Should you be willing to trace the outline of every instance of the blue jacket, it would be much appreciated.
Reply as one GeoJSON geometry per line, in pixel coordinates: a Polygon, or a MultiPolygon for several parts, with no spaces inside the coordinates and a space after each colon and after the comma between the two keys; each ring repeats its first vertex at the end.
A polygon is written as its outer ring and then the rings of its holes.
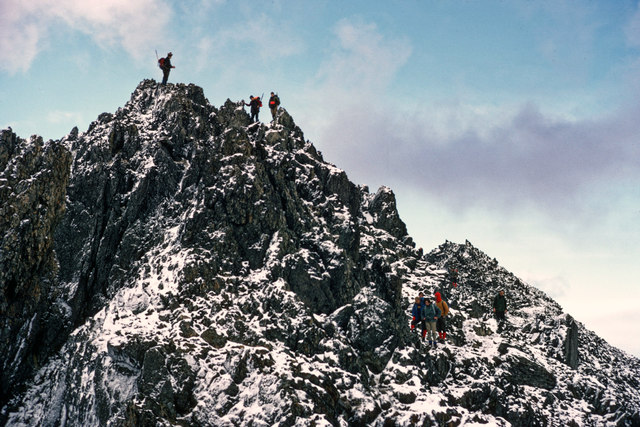
{"type": "Polygon", "coordinates": [[[434,317],[439,317],[441,316],[441,312],[439,308],[433,303],[429,304],[431,305],[422,305],[422,311],[421,309],[422,318],[425,319],[430,322],[435,321],[434,317]]]}
{"type": "Polygon", "coordinates": [[[412,315],[416,320],[420,320],[422,315],[421,308],[424,306],[414,303],[412,310],[412,315]]]}

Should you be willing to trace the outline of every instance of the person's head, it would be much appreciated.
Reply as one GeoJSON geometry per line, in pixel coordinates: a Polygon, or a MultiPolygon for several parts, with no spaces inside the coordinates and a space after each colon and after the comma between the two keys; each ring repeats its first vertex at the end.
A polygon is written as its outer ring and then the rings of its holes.
{"type": "Polygon", "coordinates": [[[274,94],[274,92],[271,92],[272,97],[274,94]]]}
{"type": "Polygon", "coordinates": [[[423,292],[419,292],[419,297],[422,298],[424,297],[424,293],[423,292]]]}
{"type": "Polygon", "coordinates": [[[426,299],[425,297],[424,302],[426,305],[430,305],[431,303],[431,302],[427,297],[426,299]]]}
{"type": "Polygon", "coordinates": [[[504,296],[504,290],[500,290],[499,293],[499,295],[504,296]]]}
{"type": "Polygon", "coordinates": [[[435,296],[437,302],[439,302],[441,300],[441,296],[440,292],[435,292],[434,296],[435,296]]]}
{"type": "Polygon", "coordinates": [[[171,58],[173,54],[171,53],[173,52],[169,52],[167,55],[167,57],[171,58]]]}
{"type": "Polygon", "coordinates": [[[418,303],[419,305],[420,301],[420,297],[415,297],[415,303],[418,303]]]}

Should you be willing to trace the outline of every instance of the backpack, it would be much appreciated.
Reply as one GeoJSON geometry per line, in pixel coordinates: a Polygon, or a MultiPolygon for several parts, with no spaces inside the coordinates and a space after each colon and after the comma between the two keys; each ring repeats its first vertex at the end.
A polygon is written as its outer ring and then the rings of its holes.
{"type": "Polygon", "coordinates": [[[158,64],[159,68],[164,69],[165,58],[163,57],[158,60],[158,64]]]}

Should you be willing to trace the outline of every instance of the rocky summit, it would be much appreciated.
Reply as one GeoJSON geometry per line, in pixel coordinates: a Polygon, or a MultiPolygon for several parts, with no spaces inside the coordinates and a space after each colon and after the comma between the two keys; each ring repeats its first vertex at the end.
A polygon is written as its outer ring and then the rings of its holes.
{"type": "Polygon", "coordinates": [[[219,108],[211,106],[198,85],[161,85],[146,79],[135,89],[129,102],[114,113],[102,113],[83,134],[76,129],[59,141],[24,140],[8,129],[0,133],[0,424],[12,426],[412,426],[507,425],[518,426],[639,426],[640,422],[640,360],[607,344],[542,292],[518,279],[473,245],[448,242],[426,254],[416,248],[397,212],[394,193],[384,186],[374,193],[351,182],[345,172],[326,162],[283,108],[271,124],[253,123],[242,106],[229,100],[219,108]],[[451,307],[446,342],[432,348],[410,330],[412,299],[421,291],[430,296],[438,290],[451,307]],[[503,288],[508,304],[507,321],[498,324],[492,315],[492,299],[503,288]],[[450,272],[458,270],[455,288],[450,272]]]}

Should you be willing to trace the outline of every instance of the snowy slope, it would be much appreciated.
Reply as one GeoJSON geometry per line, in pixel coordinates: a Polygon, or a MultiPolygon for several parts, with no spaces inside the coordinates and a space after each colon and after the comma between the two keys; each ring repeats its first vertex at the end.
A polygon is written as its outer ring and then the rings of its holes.
{"type": "Polygon", "coordinates": [[[59,267],[57,291],[68,304],[73,325],[61,347],[36,372],[32,380],[4,406],[1,413],[8,425],[255,425],[640,425],[640,361],[610,346],[562,311],[561,307],[542,292],[522,282],[472,245],[447,242],[427,255],[415,249],[396,210],[393,192],[385,186],[374,193],[350,183],[345,173],[326,162],[283,109],[273,124],[251,124],[243,109],[230,101],[219,109],[211,106],[198,86],[172,85],[160,89],[153,81],[143,81],[128,103],[114,114],[104,114],[83,133],[73,133],[61,141],[73,156],[65,215],[56,233],[59,267]],[[452,310],[447,344],[431,350],[408,330],[412,299],[420,290],[431,296],[437,289],[445,295],[452,310]],[[500,331],[489,310],[497,289],[505,289],[509,303],[508,321],[500,331]],[[453,266],[459,270],[459,287],[452,288],[446,274],[453,266]]]}

